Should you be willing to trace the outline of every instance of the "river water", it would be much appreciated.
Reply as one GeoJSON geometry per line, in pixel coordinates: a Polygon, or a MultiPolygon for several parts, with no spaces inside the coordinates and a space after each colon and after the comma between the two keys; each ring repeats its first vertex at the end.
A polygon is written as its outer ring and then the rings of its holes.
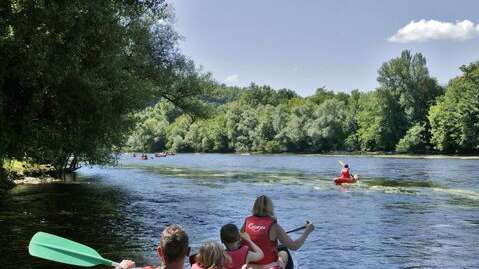
{"type": "Polygon", "coordinates": [[[74,268],[27,256],[28,239],[39,230],[63,236],[88,245],[96,249],[105,257],[116,260],[127,258],[136,260],[138,264],[158,264],[155,249],[162,229],[168,224],[179,223],[188,231],[193,251],[205,240],[219,239],[219,228],[230,221],[240,226],[250,211],[256,196],[266,194],[272,197],[279,222],[285,229],[297,227],[307,219],[315,223],[316,229],[295,256],[301,268],[479,268],[479,160],[439,159],[405,159],[356,156],[282,155],[185,154],[143,161],[125,155],[121,157],[119,166],[82,168],[77,174],[76,178],[60,184],[30,185],[19,186],[0,195],[0,268],[74,268]],[[330,179],[340,171],[339,159],[349,163],[353,173],[361,175],[361,182],[345,187],[335,186],[330,179]]]}

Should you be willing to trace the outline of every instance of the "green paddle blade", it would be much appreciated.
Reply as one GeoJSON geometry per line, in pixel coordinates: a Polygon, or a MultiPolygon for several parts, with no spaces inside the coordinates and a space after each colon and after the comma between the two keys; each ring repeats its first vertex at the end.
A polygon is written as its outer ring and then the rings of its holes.
{"type": "Polygon", "coordinates": [[[67,264],[85,267],[89,267],[99,265],[113,266],[110,260],[102,258],[98,253],[98,252],[91,248],[82,244],[54,235],[42,232],[37,232],[32,238],[29,245],[29,251],[30,255],[41,258],[62,263],[67,264]]]}

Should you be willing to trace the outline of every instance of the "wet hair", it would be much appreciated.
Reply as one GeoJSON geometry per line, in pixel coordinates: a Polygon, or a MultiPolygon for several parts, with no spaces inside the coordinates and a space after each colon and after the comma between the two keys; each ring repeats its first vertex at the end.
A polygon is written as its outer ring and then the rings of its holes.
{"type": "Polygon", "coordinates": [[[171,225],[165,228],[162,233],[160,241],[160,248],[162,248],[165,262],[171,263],[183,258],[188,255],[189,247],[189,242],[188,235],[180,225],[171,225]]]}
{"type": "Polygon", "coordinates": [[[240,240],[240,236],[238,227],[234,224],[230,223],[231,224],[227,224],[222,227],[220,232],[220,236],[222,243],[226,244],[227,243],[234,243],[240,240]]]}
{"type": "Polygon", "coordinates": [[[225,264],[230,262],[231,258],[227,255],[223,246],[217,242],[213,241],[206,241],[200,248],[196,257],[196,262],[201,268],[206,269],[223,269],[225,264]]]}
{"type": "Polygon", "coordinates": [[[261,195],[255,200],[252,211],[252,215],[256,216],[261,217],[267,216],[274,217],[274,212],[273,203],[271,199],[267,196],[265,195],[261,195]]]}
{"type": "Polygon", "coordinates": [[[349,168],[349,166],[350,165],[346,164],[345,163],[344,168],[349,168]]]}

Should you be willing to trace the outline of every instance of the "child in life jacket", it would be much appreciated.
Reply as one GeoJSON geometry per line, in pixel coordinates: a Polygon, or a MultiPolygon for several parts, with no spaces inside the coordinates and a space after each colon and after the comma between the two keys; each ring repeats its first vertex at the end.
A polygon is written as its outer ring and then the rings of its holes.
{"type": "Polygon", "coordinates": [[[230,256],[231,260],[230,263],[226,263],[225,266],[226,269],[241,269],[245,265],[251,262],[255,262],[263,259],[263,253],[261,249],[253,242],[251,240],[248,234],[244,233],[240,233],[237,226],[233,224],[226,224],[221,228],[220,235],[222,243],[226,246],[226,253],[230,256]],[[242,240],[244,244],[242,246],[242,240]]]}
{"type": "Polygon", "coordinates": [[[226,254],[225,250],[221,244],[217,242],[211,241],[206,241],[200,248],[198,253],[195,258],[196,262],[192,265],[191,269],[224,269],[226,263],[230,263],[230,257],[226,254]]]}

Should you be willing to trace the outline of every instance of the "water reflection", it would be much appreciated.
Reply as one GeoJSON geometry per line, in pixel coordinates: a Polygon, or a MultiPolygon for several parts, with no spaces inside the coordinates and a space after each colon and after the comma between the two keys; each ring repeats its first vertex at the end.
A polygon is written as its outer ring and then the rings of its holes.
{"type": "Polygon", "coordinates": [[[0,197],[0,228],[3,233],[0,242],[4,254],[0,259],[3,268],[68,268],[64,266],[27,257],[26,247],[31,236],[39,230],[65,236],[91,246],[110,259],[131,258],[137,260],[139,264],[158,264],[155,250],[161,230],[170,223],[181,223],[190,235],[193,248],[197,248],[204,240],[217,239],[221,224],[232,222],[239,226],[248,214],[256,196],[266,193],[273,198],[280,223],[286,228],[297,227],[307,218],[317,223],[317,229],[296,256],[300,260],[301,268],[348,268],[447,267],[478,267],[479,217],[479,182],[466,177],[479,162],[462,160],[414,160],[350,157],[346,159],[361,176],[360,183],[339,188],[330,181],[338,171],[337,160],[345,157],[272,155],[258,156],[216,155],[209,154],[193,155],[185,154],[159,160],[141,161],[125,157],[118,168],[102,168],[82,169],[74,183],[28,186],[19,186],[0,197]]]}

